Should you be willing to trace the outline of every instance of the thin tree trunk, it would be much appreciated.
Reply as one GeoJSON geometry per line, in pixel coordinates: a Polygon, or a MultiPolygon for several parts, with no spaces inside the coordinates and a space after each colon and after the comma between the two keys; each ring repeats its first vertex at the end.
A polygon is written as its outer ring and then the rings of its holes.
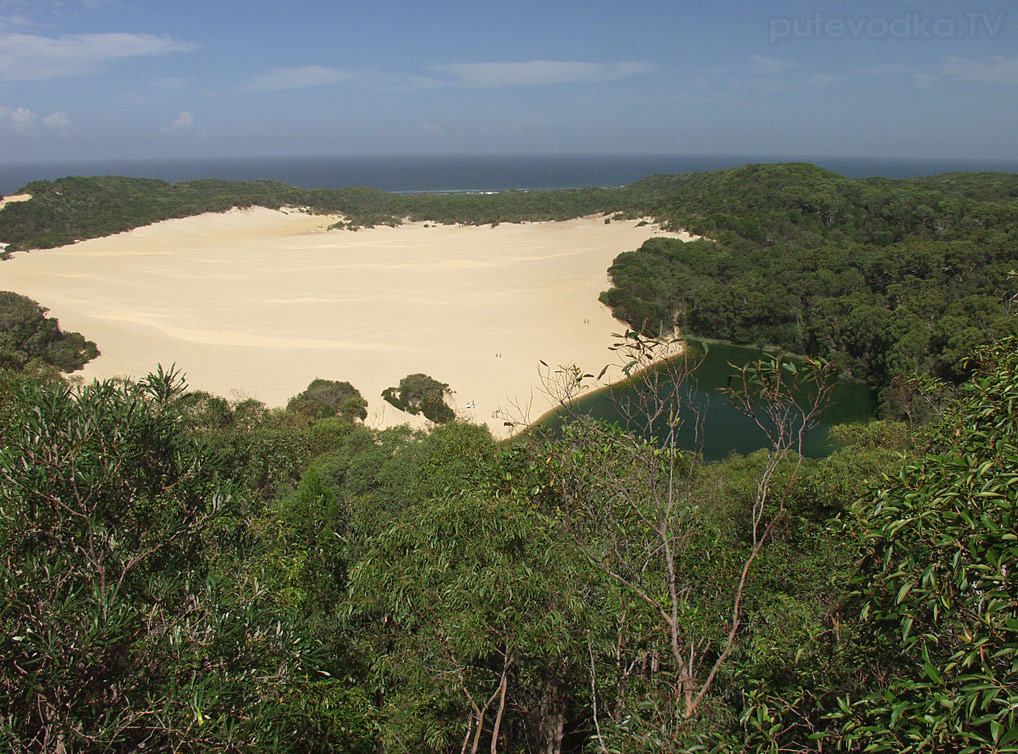
{"type": "Polygon", "coordinates": [[[505,703],[507,683],[508,662],[502,674],[499,690],[499,704],[493,729],[490,750],[491,754],[497,754],[497,746],[499,734],[505,703]]]}
{"type": "Polygon", "coordinates": [[[474,714],[472,712],[471,714],[466,732],[461,749],[461,754],[466,754],[467,748],[469,744],[472,731],[472,726],[474,718],[474,714]]]}
{"type": "Polygon", "coordinates": [[[608,754],[607,750],[599,723],[598,704],[596,689],[596,669],[594,660],[593,649],[588,631],[588,640],[587,645],[590,662],[591,695],[592,703],[593,722],[600,751],[604,754],[608,754]]]}

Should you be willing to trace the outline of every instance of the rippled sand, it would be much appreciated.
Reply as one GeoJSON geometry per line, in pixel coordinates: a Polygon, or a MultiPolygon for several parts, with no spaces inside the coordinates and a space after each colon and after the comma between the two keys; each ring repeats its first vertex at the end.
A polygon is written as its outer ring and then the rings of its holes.
{"type": "Polygon", "coordinates": [[[63,328],[79,331],[96,342],[103,354],[84,368],[84,377],[142,376],[159,364],[181,366],[191,386],[229,397],[254,397],[272,406],[283,404],[316,377],[351,381],[369,401],[369,423],[378,426],[420,421],[385,404],[379,393],[408,373],[423,372],[449,384],[455,392],[450,402],[461,416],[485,423],[504,436],[503,417],[534,420],[551,405],[540,392],[539,363],[576,364],[594,373],[611,360],[612,333],[624,328],[596,298],[607,286],[607,268],[618,253],[638,248],[649,236],[668,235],[654,226],[592,218],[569,221],[474,227],[412,224],[355,231],[326,231],[335,218],[258,208],[162,222],[122,234],[48,250],[19,253],[0,265],[0,287],[32,297],[58,317],[63,328]]]}

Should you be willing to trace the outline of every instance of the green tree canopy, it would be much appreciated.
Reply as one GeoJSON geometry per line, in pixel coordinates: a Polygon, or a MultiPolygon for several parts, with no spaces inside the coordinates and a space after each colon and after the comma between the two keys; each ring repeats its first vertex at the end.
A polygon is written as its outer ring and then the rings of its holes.
{"type": "Polygon", "coordinates": [[[367,418],[367,402],[356,388],[348,382],[315,378],[304,391],[289,400],[287,410],[305,415],[312,419],[318,419],[337,416],[348,421],[367,418]]]}
{"type": "Polygon", "coordinates": [[[476,753],[480,741],[492,752],[510,727],[530,738],[529,751],[560,752],[572,677],[584,667],[583,631],[598,620],[584,600],[586,564],[554,524],[519,500],[496,499],[475,493],[424,502],[407,510],[398,523],[375,539],[371,549],[351,573],[351,598],[355,616],[373,626],[375,673],[381,686],[392,690],[383,711],[383,737],[421,751],[457,751],[464,739],[476,753]]]}
{"type": "Polygon", "coordinates": [[[438,424],[449,422],[455,418],[455,414],[445,401],[445,397],[451,393],[448,385],[422,373],[413,373],[401,379],[398,387],[390,387],[382,392],[382,397],[388,402],[401,410],[414,414],[422,414],[428,419],[438,424]]]}
{"type": "Polygon", "coordinates": [[[47,310],[31,299],[9,291],[0,291],[0,367],[21,370],[34,359],[66,372],[78,370],[99,354],[95,343],[86,340],[79,332],[61,332],[57,318],[46,317],[47,310]]]}

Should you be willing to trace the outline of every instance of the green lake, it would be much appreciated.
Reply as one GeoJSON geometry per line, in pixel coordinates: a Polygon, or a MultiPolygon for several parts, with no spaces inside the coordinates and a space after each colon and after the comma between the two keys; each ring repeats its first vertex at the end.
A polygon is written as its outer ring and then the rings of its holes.
{"type": "MultiPolygon", "coordinates": [[[[706,350],[703,360],[690,378],[680,385],[682,422],[678,432],[680,445],[687,449],[700,449],[705,460],[720,460],[733,453],[748,454],[769,445],[766,436],[753,419],[741,412],[719,389],[727,386],[729,378],[736,372],[736,368],[766,355],[757,349],[721,344],[691,343],[692,348],[706,350]],[[702,428],[698,438],[695,425],[698,414],[701,418],[702,428]]],[[[830,427],[838,424],[867,421],[873,418],[875,407],[874,393],[865,385],[840,381],[834,388],[829,405],[813,428],[808,431],[804,440],[804,454],[811,457],[824,457],[834,449],[829,433],[830,427]]],[[[546,415],[539,424],[553,431],[560,426],[566,413],[578,413],[592,416],[625,427],[628,421],[618,407],[633,399],[636,389],[630,382],[621,384],[585,395],[573,402],[571,407],[546,415]]],[[[668,385],[661,390],[673,390],[674,386],[668,385]]]]}

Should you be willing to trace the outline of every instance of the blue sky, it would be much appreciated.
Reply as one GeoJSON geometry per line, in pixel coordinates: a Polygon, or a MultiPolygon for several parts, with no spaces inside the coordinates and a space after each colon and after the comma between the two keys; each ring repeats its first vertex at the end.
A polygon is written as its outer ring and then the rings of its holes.
{"type": "Polygon", "coordinates": [[[215,0],[0,0],[0,161],[120,158],[451,153],[639,153],[873,156],[1018,159],[1018,6],[1011,1],[959,3],[895,0],[842,2],[635,0],[517,0],[497,3],[480,0],[291,0],[286,3],[215,0]]]}

